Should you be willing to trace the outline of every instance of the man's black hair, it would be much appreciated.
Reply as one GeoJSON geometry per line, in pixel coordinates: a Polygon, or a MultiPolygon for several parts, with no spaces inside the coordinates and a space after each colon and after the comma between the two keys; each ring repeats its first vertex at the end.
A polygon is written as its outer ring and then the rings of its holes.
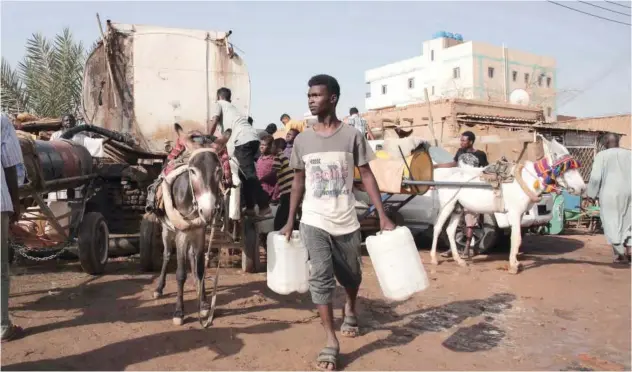
{"type": "Polygon", "coordinates": [[[272,123],[271,123],[266,127],[265,132],[266,132],[271,135],[275,133],[277,130],[277,128],[276,124],[272,123]]]}
{"type": "Polygon", "coordinates": [[[248,120],[247,118],[249,124],[252,125],[253,125],[253,119],[250,115],[248,118],[248,120]]]}
{"type": "Polygon", "coordinates": [[[232,95],[231,90],[225,87],[224,87],[217,89],[217,96],[221,99],[225,100],[229,102],[231,101],[231,97],[232,95]]]}
{"type": "Polygon", "coordinates": [[[288,120],[291,119],[289,115],[286,113],[285,113],[281,115],[280,120],[280,121],[284,121],[282,120],[287,117],[288,120]]]}
{"type": "Polygon", "coordinates": [[[472,144],[475,142],[476,137],[474,133],[470,131],[466,131],[462,133],[462,137],[463,136],[467,137],[472,144]]]}
{"type": "Polygon", "coordinates": [[[357,108],[356,107],[352,107],[349,111],[349,113],[350,115],[359,114],[359,112],[357,108]]]}
{"type": "Polygon", "coordinates": [[[278,139],[274,139],[273,144],[274,142],[275,147],[279,149],[285,150],[286,146],[287,148],[287,143],[285,139],[283,138],[276,138],[278,139]]]}
{"type": "Polygon", "coordinates": [[[308,86],[311,87],[319,85],[324,85],[327,89],[328,93],[331,95],[335,94],[339,100],[340,94],[340,88],[339,84],[335,78],[328,75],[323,74],[317,75],[312,77],[308,82],[308,86]]]}

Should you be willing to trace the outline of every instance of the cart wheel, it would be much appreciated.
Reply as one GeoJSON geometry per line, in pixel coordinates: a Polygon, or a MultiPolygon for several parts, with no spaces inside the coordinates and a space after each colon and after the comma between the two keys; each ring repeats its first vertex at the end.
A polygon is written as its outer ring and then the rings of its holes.
{"type": "Polygon", "coordinates": [[[145,272],[151,272],[160,271],[162,264],[164,247],[161,234],[161,225],[154,213],[146,213],[141,221],[140,228],[140,240],[139,244],[140,262],[141,270],[145,272]]]}
{"type": "Polygon", "coordinates": [[[109,237],[109,231],[104,218],[99,212],[90,212],[85,214],[79,228],[78,241],[78,253],[81,266],[86,273],[93,275],[102,274],[108,259],[109,237]]]}
{"type": "Polygon", "coordinates": [[[8,248],[8,259],[9,264],[13,264],[15,256],[15,251],[12,245],[9,245],[8,248]]]}
{"type": "Polygon", "coordinates": [[[403,216],[398,212],[391,212],[390,214],[389,212],[389,217],[393,223],[397,226],[403,226],[405,225],[405,221],[403,216]]]}
{"type": "Polygon", "coordinates": [[[242,250],[242,270],[248,273],[252,273],[256,272],[259,265],[259,247],[257,227],[255,221],[251,218],[247,217],[243,219],[242,235],[243,233],[242,250]]]}

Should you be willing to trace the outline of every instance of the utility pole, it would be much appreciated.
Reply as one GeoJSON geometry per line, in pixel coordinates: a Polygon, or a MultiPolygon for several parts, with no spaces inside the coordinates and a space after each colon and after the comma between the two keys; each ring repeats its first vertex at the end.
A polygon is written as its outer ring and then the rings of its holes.
{"type": "Polygon", "coordinates": [[[431,109],[431,105],[429,99],[428,91],[427,88],[424,88],[424,94],[426,102],[428,108],[429,126],[430,132],[435,145],[436,146],[438,147],[438,142],[434,132],[434,124],[431,109]]]}

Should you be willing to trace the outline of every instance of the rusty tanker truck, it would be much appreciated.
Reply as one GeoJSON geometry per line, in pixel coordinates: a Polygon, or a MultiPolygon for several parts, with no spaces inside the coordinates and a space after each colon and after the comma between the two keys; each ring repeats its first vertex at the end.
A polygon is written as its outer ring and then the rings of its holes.
{"type": "MultiPolygon", "coordinates": [[[[90,192],[85,201],[76,226],[80,231],[82,218],[92,213],[100,213],[101,241],[105,237],[104,246],[88,257],[92,263],[81,266],[88,272],[96,274],[102,272],[108,256],[128,255],[141,252],[141,267],[147,271],[156,270],[162,261],[160,226],[153,215],[145,215],[147,188],[158,176],[165,160],[175,141],[174,123],[178,123],[186,130],[205,130],[217,89],[227,87],[232,90],[234,104],[247,115],[250,107],[250,81],[247,67],[230,42],[231,31],[203,31],[117,23],[108,20],[101,34],[102,39],[87,59],[84,72],[80,112],[86,124],[78,126],[65,132],[61,139],[69,140],[79,133],[102,140],[101,156],[93,159],[93,166],[85,179],[90,181],[90,192]]],[[[56,188],[39,188],[43,195],[69,186],[46,178],[39,184],[60,185],[56,188]]],[[[40,149],[50,149],[38,140],[30,149],[40,160],[55,155],[40,153],[40,149]]],[[[65,178],[63,174],[49,177],[65,178]]]]}

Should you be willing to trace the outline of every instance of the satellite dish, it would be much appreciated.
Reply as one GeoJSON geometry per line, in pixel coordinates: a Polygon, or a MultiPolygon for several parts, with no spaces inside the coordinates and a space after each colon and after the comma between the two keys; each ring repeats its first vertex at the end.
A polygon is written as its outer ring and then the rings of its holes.
{"type": "Polygon", "coordinates": [[[528,93],[523,89],[516,89],[510,93],[510,103],[514,104],[519,105],[527,106],[528,105],[530,101],[530,97],[528,93]]]}

